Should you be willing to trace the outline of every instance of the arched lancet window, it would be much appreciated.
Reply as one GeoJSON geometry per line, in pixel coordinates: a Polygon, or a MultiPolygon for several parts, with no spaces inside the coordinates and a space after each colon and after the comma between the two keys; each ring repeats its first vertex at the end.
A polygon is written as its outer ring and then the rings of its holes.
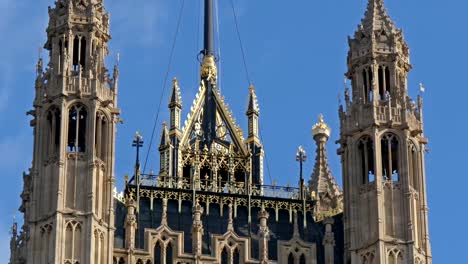
{"type": "Polygon", "coordinates": [[[398,140],[396,136],[392,134],[385,134],[381,140],[381,152],[382,174],[384,179],[388,180],[399,181],[399,169],[398,156],[399,144],[398,140]]]}
{"type": "Polygon", "coordinates": [[[390,71],[388,67],[385,67],[385,88],[388,93],[390,93],[391,92],[390,87],[390,71]]]}
{"type": "Polygon", "coordinates": [[[238,264],[242,263],[240,261],[240,253],[238,248],[236,248],[234,252],[233,259],[233,264],[238,264]]]}
{"type": "Polygon", "coordinates": [[[379,92],[380,100],[384,100],[385,99],[385,95],[384,78],[384,70],[382,66],[379,66],[378,71],[378,78],[379,92]]]}
{"type": "Polygon", "coordinates": [[[173,248],[171,243],[168,243],[168,244],[166,248],[166,264],[172,264],[173,262],[173,248]]]}
{"type": "Polygon", "coordinates": [[[147,260],[146,264],[152,264],[151,260],[147,260]]]}
{"type": "Polygon", "coordinates": [[[60,144],[61,130],[61,114],[59,109],[55,107],[53,107],[48,111],[47,115],[48,131],[48,140],[47,138],[48,154],[50,155],[54,155],[58,154],[60,144]]]}
{"type": "Polygon", "coordinates": [[[119,261],[119,264],[125,264],[125,261],[123,257],[121,257],[119,261]]]}
{"type": "Polygon", "coordinates": [[[290,253],[288,256],[288,264],[295,264],[295,259],[293,253],[290,253]]]}
{"type": "Polygon", "coordinates": [[[373,140],[369,136],[365,136],[359,140],[358,147],[360,161],[361,169],[361,174],[362,184],[366,184],[375,180],[374,154],[374,147],[373,140]]]}
{"type": "Polygon", "coordinates": [[[80,40],[78,36],[75,36],[74,40],[73,41],[73,56],[72,58],[73,70],[77,70],[79,62],[79,58],[80,58],[79,54],[80,50],[80,40]]]}
{"type": "Polygon", "coordinates": [[[394,252],[389,252],[388,257],[388,264],[397,264],[396,257],[394,254],[394,252]]]}
{"type": "Polygon", "coordinates": [[[95,145],[96,157],[97,157],[103,161],[105,161],[107,156],[108,136],[108,129],[109,123],[107,117],[102,113],[98,112],[96,116],[95,138],[95,145]]]}
{"type": "Polygon", "coordinates": [[[419,190],[419,156],[416,145],[411,142],[409,142],[409,151],[408,155],[409,159],[409,171],[410,175],[409,180],[410,180],[410,184],[415,190],[419,190]]]}
{"type": "Polygon", "coordinates": [[[80,49],[80,63],[79,63],[82,68],[85,68],[86,64],[86,44],[87,46],[86,38],[84,37],[81,38],[80,49]]]}
{"type": "Polygon", "coordinates": [[[69,152],[85,152],[86,150],[87,113],[86,108],[82,105],[78,104],[71,107],[69,111],[68,132],[68,144],[67,144],[69,152]]]}
{"type": "Polygon", "coordinates": [[[64,55],[63,48],[63,43],[61,39],[58,42],[58,68],[59,66],[58,70],[59,72],[61,71],[63,67],[63,63],[62,59],[64,55]]]}
{"type": "Polygon", "coordinates": [[[136,264],[143,264],[143,263],[142,259],[138,259],[136,264]]]}
{"type": "Polygon", "coordinates": [[[363,69],[362,74],[363,85],[364,89],[363,88],[364,97],[363,95],[364,101],[365,102],[369,102],[370,90],[370,86],[368,82],[368,78],[367,71],[366,69],[363,69]]]}
{"type": "Polygon", "coordinates": [[[156,264],[161,264],[161,259],[162,253],[161,255],[162,250],[160,242],[157,242],[154,249],[154,258],[153,262],[156,264]]]}
{"type": "Polygon", "coordinates": [[[304,254],[303,253],[300,257],[300,259],[299,264],[306,264],[306,259],[304,254]]]}
{"type": "Polygon", "coordinates": [[[225,247],[224,247],[221,253],[221,264],[228,264],[229,261],[227,248],[225,247]]]}

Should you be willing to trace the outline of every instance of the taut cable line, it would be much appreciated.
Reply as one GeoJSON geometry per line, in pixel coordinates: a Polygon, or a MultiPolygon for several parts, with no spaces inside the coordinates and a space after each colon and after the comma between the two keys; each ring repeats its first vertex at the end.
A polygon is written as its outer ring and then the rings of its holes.
{"type": "Polygon", "coordinates": [[[179,12],[177,21],[176,32],[175,32],[171,48],[170,53],[169,59],[165,75],[163,83],[160,97],[157,109],[151,136],[150,139],[147,152],[146,153],[145,160],[143,168],[143,173],[145,173],[149,155],[150,154],[153,141],[155,132],[159,118],[160,111],[166,88],[168,76],[169,76],[170,70],[172,63],[175,48],[182,17],[183,12],[185,3],[185,0],[182,0],[182,3],[179,12]]]}

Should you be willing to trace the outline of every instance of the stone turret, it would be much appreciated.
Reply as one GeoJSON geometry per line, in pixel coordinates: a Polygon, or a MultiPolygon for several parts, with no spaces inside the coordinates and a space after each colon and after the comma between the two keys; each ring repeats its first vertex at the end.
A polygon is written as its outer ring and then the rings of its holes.
{"type": "Polygon", "coordinates": [[[346,204],[344,209],[346,261],[353,263],[373,262],[378,263],[431,263],[431,254],[428,229],[427,212],[426,179],[424,165],[424,157],[427,141],[423,134],[422,97],[418,97],[418,105],[408,96],[407,76],[412,67],[410,63],[409,50],[403,36],[402,30],[396,28],[388,15],[382,0],[369,0],[366,13],[354,36],[349,38],[348,69],[346,77],[351,80],[352,96],[347,88],[345,92],[346,106],[340,106],[339,114],[341,125],[339,142],[341,146],[338,152],[342,157],[343,177],[346,204]]]}
{"type": "Polygon", "coordinates": [[[105,64],[110,37],[109,16],[101,0],[58,0],[53,7],[49,7],[49,22],[47,30],[47,40],[44,47],[49,53],[48,63],[45,68],[41,57],[36,66],[35,98],[33,102],[33,110],[27,112],[34,118],[31,122],[34,132],[34,146],[32,167],[29,175],[24,177],[23,203],[20,209],[24,216],[25,239],[21,246],[24,250],[26,263],[96,263],[97,258],[101,263],[110,262],[113,250],[114,224],[114,204],[113,200],[114,178],[114,160],[116,124],[120,122],[117,101],[118,79],[119,72],[117,65],[111,74],[105,64]]]}
{"type": "Polygon", "coordinates": [[[316,200],[316,203],[314,215],[318,221],[327,216],[335,215],[343,211],[343,195],[335,179],[332,175],[329,167],[326,148],[326,145],[330,136],[331,129],[329,127],[324,121],[323,117],[321,114],[317,123],[312,127],[312,135],[316,143],[316,154],[314,170],[312,174],[311,179],[309,182],[309,189],[316,200]]]}

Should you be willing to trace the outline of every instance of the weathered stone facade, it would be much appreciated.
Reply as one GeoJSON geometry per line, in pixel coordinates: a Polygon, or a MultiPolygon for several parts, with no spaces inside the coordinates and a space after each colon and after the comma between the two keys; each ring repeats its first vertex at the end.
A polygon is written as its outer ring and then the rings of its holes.
{"type": "MultiPolygon", "coordinates": [[[[338,153],[342,159],[344,193],[340,189],[328,166],[326,146],[331,130],[321,115],[311,131],[317,146],[314,170],[306,185],[302,176],[302,162],[306,159],[306,152],[300,147],[297,156],[301,169],[298,187],[265,185],[263,179],[263,148],[259,134],[260,111],[254,87],[250,86],[246,114],[248,127],[245,138],[218,88],[218,74],[213,39],[212,0],[205,0],[205,43],[200,68],[200,87],[185,122],[181,124],[182,101],[180,84],[174,78],[169,104],[169,123],[163,125],[160,141],[160,173],[142,174],[137,157],[133,177],[126,178],[124,195],[116,195],[114,184],[114,166],[116,125],[120,122],[117,101],[119,72],[116,65],[111,76],[104,64],[109,38],[109,15],[105,12],[102,0],[58,0],[49,11],[48,41],[45,45],[50,57],[48,66],[44,70],[42,58],[37,65],[36,94],[31,124],[34,130],[34,159],[30,173],[23,176],[24,185],[20,210],[24,215],[24,225],[19,233],[16,223],[12,229],[11,264],[86,263],[102,264],[217,263],[223,264],[254,263],[320,264],[431,263],[427,218],[427,203],[425,187],[424,154],[427,141],[423,133],[422,96],[415,104],[408,96],[406,80],[410,69],[409,52],[401,31],[396,28],[387,15],[382,0],[370,0],[365,17],[349,44],[347,79],[351,79],[352,91],[345,90],[345,103],[339,110],[341,125],[338,153]]],[[[138,133],[133,143],[138,150],[144,142],[138,133]]]]}

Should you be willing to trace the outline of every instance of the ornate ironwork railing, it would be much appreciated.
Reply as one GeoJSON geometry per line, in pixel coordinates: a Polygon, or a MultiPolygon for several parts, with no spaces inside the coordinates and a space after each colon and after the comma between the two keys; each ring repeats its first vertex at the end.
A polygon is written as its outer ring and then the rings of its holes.
{"type": "Polygon", "coordinates": [[[196,179],[192,182],[186,178],[177,178],[158,175],[144,174],[140,176],[140,186],[163,188],[201,191],[244,195],[261,196],[277,198],[292,199],[300,199],[300,189],[296,187],[271,185],[262,185],[252,184],[248,185],[244,182],[228,181],[224,181],[220,179],[216,180],[206,178],[204,179],[196,179]]]}

